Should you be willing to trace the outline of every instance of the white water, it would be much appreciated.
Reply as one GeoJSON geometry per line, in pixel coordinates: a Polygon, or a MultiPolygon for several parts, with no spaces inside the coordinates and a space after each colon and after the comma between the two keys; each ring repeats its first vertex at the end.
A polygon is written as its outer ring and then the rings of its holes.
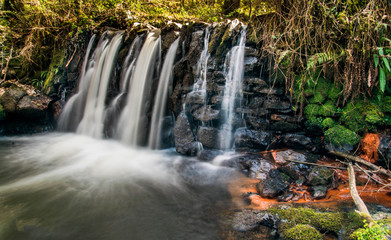
{"type": "Polygon", "coordinates": [[[118,51],[122,42],[122,32],[117,32],[111,41],[104,40],[99,48],[95,57],[96,66],[94,69],[89,85],[84,115],[77,129],[77,133],[90,136],[97,138],[101,138],[103,135],[104,118],[105,106],[105,102],[108,84],[116,61],[113,61],[117,58],[118,51]]]}
{"type": "Polygon", "coordinates": [[[238,100],[240,103],[242,96],[242,85],[244,70],[244,55],[245,51],[246,29],[244,26],[240,34],[240,38],[238,46],[233,47],[227,56],[225,66],[226,81],[225,85],[223,98],[222,105],[222,111],[224,114],[224,122],[222,126],[220,138],[220,144],[222,149],[230,149],[232,146],[232,140],[233,122],[235,114],[235,104],[238,100]]]}
{"type": "Polygon", "coordinates": [[[172,83],[172,71],[177,49],[179,44],[179,37],[170,47],[166,55],[162,70],[160,74],[159,83],[157,91],[153,108],[151,124],[148,145],[149,149],[159,149],[161,140],[162,123],[167,103],[167,99],[170,93],[169,89],[172,83]]]}
{"type": "Polygon", "coordinates": [[[208,67],[208,60],[210,56],[208,49],[209,45],[210,33],[210,26],[208,26],[205,30],[205,34],[203,42],[204,46],[197,64],[197,70],[196,81],[194,85],[193,86],[193,92],[200,91],[205,94],[205,100],[206,98],[206,82],[208,67]]]}
{"type": "Polygon", "coordinates": [[[132,76],[131,84],[129,85],[130,89],[128,93],[126,106],[121,114],[116,131],[116,136],[120,141],[130,145],[136,146],[137,145],[144,140],[142,136],[138,132],[145,131],[145,125],[147,122],[146,115],[147,101],[149,97],[148,91],[151,86],[151,82],[154,71],[156,67],[156,63],[160,56],[161,48],[161,41],[160,36],[158,36],[154,33],[149,33],[142,48],[139,56],[137,60],[134,72],[132,76]]]}
{"type": "Polygon", "coordinates": [[[75,131],[78,125],[82,118],[85,104],[85,99],[91,75],[90,73],[93,66],[93,61],[89,62],[89,58],[92,47],[95,41],[96,35],[93,35],[90,40],[87,49],[86,54],[82,66],[81,75],[79,79],[79,83],[78,92],[71,97],[63,109],[58,121],[58,129],[61,131],[75,131]]]}

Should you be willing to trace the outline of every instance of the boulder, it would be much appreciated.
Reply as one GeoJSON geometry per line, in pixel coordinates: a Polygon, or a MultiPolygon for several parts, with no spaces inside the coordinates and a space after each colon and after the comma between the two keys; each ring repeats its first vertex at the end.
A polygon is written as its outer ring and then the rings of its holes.
{"type": "Polygon", "coordinates": [[[317,166],[313,168],[309,174],[307,180],[308,180],[308,184],[312,186],[327,185],[331,183],[333,179],[333,172],[327,168],[325,167],[324,167],[317,166]]]}
{"type": "Polygon", "coordinates": [[[303,134],[298,133],[296,134],[289,133],[284,135],[283,136],[283,142],[287,147],[292,148],[299,149],[303,149],[314,150],[314,145],[312,142],[311,138],[308,137],[303,134]]]}
{"type": "Polygon", "coordinates": [[[29,96],[27,95],[22,98],[18,103],[16,107],[16,113],[20,116],[30,119],[41,119],[46,117],[48,113],[49,105],[52,99],[44,95],[29,96]]]}
{"type": "Polygon", "coordinates": [[[278,220],[276,216],[272,214],[265,211],[248,209],[245,209],[239,212],[236,212],[232,220],[232,226],[233,230],[241,232],[254,230],[256,228],[260,225],[269,226],[267,227],[273,228],[275,227],[278,220]]]}
{"type": "Polygon", "coordinates": [[[283,175],[277,170],[273,169],[269,171],[269,173],[267,179],[257,184],[257,188],[259,193],[262,197],[270,198],[274,198],[280,195],[289,188],[289,184],[287,180],[288,179],[283,179],[283,175]]]}
{"type": "Polygon", "coordinates": [[[27,95],[26,91],[21,87],[16,85],[17,84],[10,83],[10,86],[9,86],[2,88],[2,94],[0,96],[0,104],[2,105],[5,112],[14,113],[20,100],[25,96],[27,95]]]}
{"type": "Polygon", "coordinates": [[[195,119],[206,123],[210,121],[219,119],[220,115],[220,110],[218,110],[212,109],[212,106],[210,105],[206,106],[204,106],[196,110],[192,113],[192,115],[195,119]]]}
{"type": "Polygon", "coordinates": [[[219,130],[215,128],[211,127],[201,127],[203,126],[199,127],[197,133],[197,137],[198,141],[200,141],[204,147],[209,148],[214,148],[216,149],[220,147],[219,138],[219,130]]]}
{"type": "Polygon", "coordinates": [[[306,156],[304,154],[296,152],[290,149],[283,151],[274,152],[273,155],[275,162],[281,165],[285,165],[291,162],[289,161],[291,160],[305,163],[307,160],[306,156]]]}
{"type": "Polygon", "coordinates": [[[259,131],[264,131],[268,129],[269,123],[265,118],[261,118],[252,116],[251,115],[247,115],[245,116],[245,120],[247,124],[247,126],[248,126],[252,129],[259,131]]]}
{"type": "Polygon", "coordinates": [[[317,186],[312,186],[308,188],[308,190],[313,198],[316,199],[321,199],[326,197],[327,193],[327,186],[323,185],[319,185],[317,186]]]}
{"type": "Polygon", "coordinates": [[[243,127],[244,128],[238,128],[235,133],[235,148],[240,149],[238,148],[254,149],[265,150],[270,143],[271,141],[271,135],[269,132],[263,131],[259,131],[251,130],[247,128],[243,127]]]}
{"type": "Polygon", "coordinates": [[[186,155],[190,155],[194,156],[194,149],[198,147],[196,143],[195,142],[195,137],[192,130],[191,125],[187,116],[183,111],[178,117],[174,127],[174,137],[175,145],[177,152],[186,155]]]}
{"type": "Polygon", "coordinates": [[[275,168],[275,165],[268,160],[264,159],[260,159],[256,160],[251,160],[250,165],[248,177],[253,178],[261,180],[266,180],[269,172],[270,172],[271,169],[275,168]]]}

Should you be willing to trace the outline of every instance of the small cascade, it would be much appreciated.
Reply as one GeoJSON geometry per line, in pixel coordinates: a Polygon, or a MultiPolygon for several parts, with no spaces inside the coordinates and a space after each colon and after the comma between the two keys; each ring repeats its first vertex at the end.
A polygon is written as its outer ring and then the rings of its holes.
{"type": "Polygon", "coordinates": [[[112,136],[115,132],[115,127],[117,124],[119,115],[122,108],[122,104],[128,90],[131,77],[135,67],[135,63],[141,48],[142,42],[141,37],[137,36],[132,43],[130,47],[127,55],[122,65],[122,70],[120,76],[119,88],[119,92],[113,99],[105,112],[105,136],[112,136]]]}
{"type": "Polygon", "coordinates": [[[203,43],[204,45],[199,59],[197,65],[197,70],[196,81],[194,85],[193,86],[193,92],[200,91],[205,94],[205,100],[206,98],[206,78],[208,67],[209,51],[208,53],[210,34],[210,26],[208,26],[205,31],[205,35],[203,43]]]}
{"type": "Polygon", "coordinates": [[[148,147],[152,149],[156,149],[160,148],[162,126],[164,114],[166,110],[167,99],[169,94],[169,87],[171,86],[172,78],[172,71],[177,49],[179,44],[179,38],[174,41],[174,43],[170,47],[165,58],[165,59],[160,76],[152,114],[152,118],[151,123],[150,132],[149,136],[148,147]]]}
{"type": "Polygon", "coordinates": [[[107,88],[113,69],[118,52],[122,42],[122,32],[120,32],[115,34],[112,40],[105,39],[101,39],[101,42],[98,46],[95,58],[96,66],[94,66],[94,70],[90,81],[83,118],[80,123],[77,129],[77,133],[94,137],[99,138],[103,137],[103,127],[105,107],[105,100],[107,93],[107,88]]]}
{"type": "Polygon", "coordinates": [[[161,38],[155,33],[149,33],[136,62],[135,68],[130,81],[129,88],[130,89],[127,96],[127,102],[119,120],[116,131],[116,138],[120,139],[123,142],[135,146],[143,143],[146,137],[138,133],[145,133],[148,123],[146,113],[150,99],[150,90],[152,82],[151,81],[159,65],[161,46],[161,38]]]}
{"type": "Polygon", "coordinates": [[[222,149],[231,149],[232,145],[232,136],[233,126],[235,111],[235,104],[241,101],[242,97],[242,83],[244,72],[244,63],[246,32],[246,27],[243,28],[240,34],[239,44],[231,49],[227,56],[224,70],[226,77],[226,82],[225,84],[222,105],[221,109],[224,115],[220,138],[220,144],[222,149]]]}
{"type": "Polygon", "coordinates": [[[88,87],[91,76],[92,70],[94,66],[94,62],[92,58],[91,61],[89,58],[91,50],[96,38],[96,35],[93,35],[90,40],[87,49],[86,53],[85,58],[82,65],[81,75],[79,79],[79,83],[78,92],[71,97],[67,102],[59,118],[58,123],[58,129],[61,131],[76,131],[77,127],[80,122],[82,118],[85,104],[86,92],[88,91],[88,87]]]}

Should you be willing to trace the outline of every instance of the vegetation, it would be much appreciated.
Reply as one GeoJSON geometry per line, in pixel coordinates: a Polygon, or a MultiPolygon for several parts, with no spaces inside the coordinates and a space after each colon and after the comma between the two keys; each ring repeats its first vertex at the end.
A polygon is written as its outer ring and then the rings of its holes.
{"type": "Polygon", "coordinates": [[[283,232],[284,239],[289,240],[320,240],[322,239],[322,235],[313,227],[309,225],[298,224],[298,225],[288,229],[283,232]]]}
{"type": "Polygon", "coordinates": [[[379,223],[375,222],[371,227],[367,224],[365,224],[363,228],[360,228],[353,232],[349,237],[349,239],[356,240],[384,240],[389,238],[387,237],[391,234],[391,230],[390,225],[386,225],[382,223],[379,223]]]}

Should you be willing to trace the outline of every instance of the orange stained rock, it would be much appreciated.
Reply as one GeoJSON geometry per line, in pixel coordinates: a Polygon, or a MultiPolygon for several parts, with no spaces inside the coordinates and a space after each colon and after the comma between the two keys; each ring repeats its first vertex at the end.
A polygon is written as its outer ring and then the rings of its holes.
{"type": "Polygon", "coordinates": [[[369,133],[365,135],[365,137],[361,140],[360,145],[360,150],[362,151],[362,155],[361,153],[360,157],[372,163],[375,163],[378,159],[378,155],[377,151],[380,143],[380,140],[378,134],[373,133],[369,133]]]}

